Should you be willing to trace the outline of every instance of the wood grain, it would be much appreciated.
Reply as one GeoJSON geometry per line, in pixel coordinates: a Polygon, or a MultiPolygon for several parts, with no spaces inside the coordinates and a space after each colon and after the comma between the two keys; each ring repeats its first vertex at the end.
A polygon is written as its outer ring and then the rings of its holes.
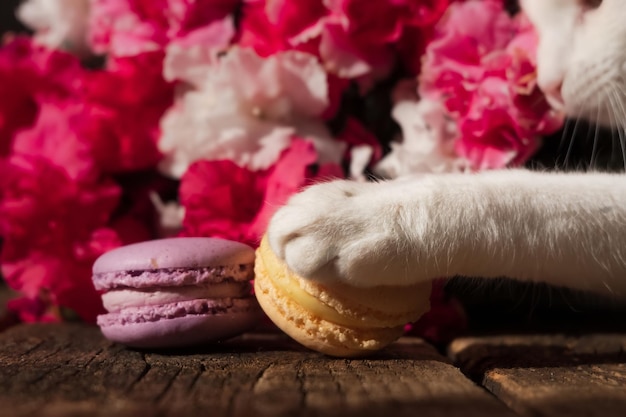
{"type": "Polygon", "coordinates": [[[257,334],[192,351],[144,352],[131,350],[104,340],[98,329],[83,325],[64,324],[60,325],[19,325],[0,334],[0,415],[3,410],[13,416],[160,416],[389,416],[512,416],[505,406],[468,379],[430,346],[419,339],[407,339],[370,358],[349,360],[330,358],[304,349],[282,335],[257,334]]]}
{"type": "Polygon", "coordinates": [[[626,334],[587,334],[578,336],[553,335],[477,337],[458,339],[449,346],[450,357],[470,376],[519,414],[531,416],[575,417],[580,416],[626,416],[626,334]]]}

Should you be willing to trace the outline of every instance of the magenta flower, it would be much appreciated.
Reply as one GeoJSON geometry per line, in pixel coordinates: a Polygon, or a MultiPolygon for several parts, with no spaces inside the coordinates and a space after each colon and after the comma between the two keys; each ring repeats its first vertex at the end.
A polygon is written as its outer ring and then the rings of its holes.
{"type": "Polygon", "coordinates": [[[281,50],[292,49],[302,50],[319,56],[329,72],[344,78],[361,79],[366,85],[387,75],[401,53],[408,52],[420,55],[426,39],[430,33],[429,29],[444,13],[450,0],[404,0],[394,1],[334,0],[330,1],[308,0],[293,2],[285,0],[276,1],[250,0],[244,5],[241,35],[239,41],[240,45],[253,47],[260,55],[267,56],[281,50]],[[409,45],[417,45],[416,49],[409,45]]]}
{"type": "Polygon", "coordinates": [[[232,25],[232,14],[239,0],[93,0],[90,29],[90,39],[93,50],[98,53],[106,53],[116,56],[136,55],[146,52],[162,50],[172,41],[183,42],[187,39],[203,37],[203,32],[211,32],[211,25],[220,24],[225,18],[232,25]]]}
{"type": "Polygon", "coordinates": [[[99,255],[121,243],[115,231],[106,227],[111,213],[117,205],[120,192],[119,186],[110,181],[84,182],[73,181],[62,169],[41,158],[16,156],[0,162],[0,234],[4,238],[0,256],[3,275],[9,285],[29,299],[38,299],[47,305],[62,306],[73,310],[86,320],[93,321],[96,315],[101,312],[101,304],[91,282],[91,265],[99,255]]]}
{"type": "Polygon", "coordinates": [[[315,177],[321,175],[327,179],[342,172],[337,166],[327,165],[316,173],[312,168],[318,158],[312,143],[299,139],[293,139],[292,145],[283,152],[277,162],[267,170],[254,172],[238,166],[229,160],[211,161],[199,161],[191,165],[182,179],[180,191],[180,201],[185,210],[183,236],[215,236],[247,243],[253,246],[257,246],[274,211],[286,202],[288,198],[310,182],[315,177]]]}

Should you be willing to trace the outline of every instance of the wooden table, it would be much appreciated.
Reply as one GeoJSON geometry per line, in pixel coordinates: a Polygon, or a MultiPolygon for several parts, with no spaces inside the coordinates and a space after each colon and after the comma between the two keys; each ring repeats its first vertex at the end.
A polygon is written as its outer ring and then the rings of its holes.
{"type": "MultiPolygon", "coordinates": [[[[436,348],[418,338],[406,337],[381,352],[365,359],[343,359],[331,358],[305,349],[278,331],[254,332],[228,341],[197,349],[153,352],[134,350],[106,341],[97,327],[78,323],[17,325],[0,332],[0,417],[97,416],[167,417],[192,416],[338,416],[342,417],[395,416],[485,416],[626,416],[626,326],[624,310],[613,308],[594,318],[578,314],[561,317],[551,325],[543,316],[539,322],[544,326],[523,326],[501,314],[499,327],[473,326],[475,335],[457,338],[447,345],[436,348]]],[[[13,295],[0,283],[0,318],[5,301],[13,295]]],[[[488,321],[475,312],[480,319],[478,324],[488,321]]],[[[487,313],[493,315],[493,305],[487,313]]]]}
{"type": "Polygon", "coordinates": [[[14,326],[0,334],[0,416],[220,416],[474,416],[626,416],[626,334],[538,335],[502,335],[460,338],[452,342],[443,354],[419,338],[405,338],[384,351],[365,359],[335,359],[306,350],[280,333],[256,333],[197,350],[153,352],[136,351],[108,342],[95,327],[79,324],[40,324],[14,326]]]}

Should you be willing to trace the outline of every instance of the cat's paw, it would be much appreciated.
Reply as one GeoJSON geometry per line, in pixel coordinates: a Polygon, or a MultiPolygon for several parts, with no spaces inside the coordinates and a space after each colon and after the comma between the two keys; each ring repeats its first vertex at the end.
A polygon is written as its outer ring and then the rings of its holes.
{"type": "Polygon", "coordinates": [[[272,218],[268,231],[269,243],[280,259],[285,260],[289,267],[301,276],[315,280],[341,282],[359,286],[396,285],[410,285],[420,280],[415,274],[417,269],[414,242],[405,232],[403,205],[394,199],[392,193],[386,193],[385,184],[336,181],[313,186],[292,197],[286,206],[282,207],[272,218]]]}

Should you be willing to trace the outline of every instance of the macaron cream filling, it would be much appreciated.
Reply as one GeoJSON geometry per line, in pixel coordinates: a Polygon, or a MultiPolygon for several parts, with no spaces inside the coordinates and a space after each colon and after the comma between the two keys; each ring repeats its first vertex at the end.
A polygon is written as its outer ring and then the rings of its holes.
{"type": "Polygon", "coordinates": [[[103,305],[107,311],[112,312],[131,307],[160,305],[190,300],[203,299],[241,298],[250,296],[251,290],[251,286],[249,282],[235,282],[229,281],[211,285],[199,286],[168,287],[152,288],[140,288],[136,289],[126,288],[115,289],[102,294],[103,305]]]}
{"type": "MultiPolygon", "coordinates": [[[[268,274],[268,279],[270,279],[277,288],[302,307],[311,312],[316,316],[330,322],[346,326],[368,326],[363,321],[342,315],[331,307],[325,304],[315,297],[305,291],[291,278],[282,274],[268,274]]],[[[261,263],[261,268],[265,268],[262,253],[256,260],[261,263]]]]}
{"type": "Polygon", "coordinates": [[[213,316],[227,314],[248,313],[259,308],[255,303],[252,303],[250,298],[224,298],[213,300],[209,299],[201,300],[190,300],[171,303],[160,306],[158,309],[153,306],[144,306],[130,307],[126,308],[122,311],[97,316],[97,324],[101,326],[106,325],[122,325],[132,323],[139,323],[154,322],[166,319],[172,319],[190,316],[203,316],[208,315],[213,316]]]}
{"type": "Polygon", "coordinates": [[[92,278],[96,290],[105,290],[128,287],[134,288],[163,287],[173,287],[208,283],[212,284],[227,281],[248,281],[252,279],[254,274],[252,263],[234,265],[188,268],[170,268],[139,270],[95,272],[92,278]]]}
{"type": "MultiPolygon", "coordinates": [[[[341,313],[334,308],[326,304],[319,298],[312,295],[302,288],[297,281],[286,272],[287,265],[281,264],[281,271],[273,270],[274,273],[267,274],[267,278],[271,281],[277,289],[287,295],[287,297],[316,316],[324,320],[343,326],[361,328],[387,328],[405,325],[405,321],[396,323],[392,326],[381,323],[364,316],[359,317],[355,317],[341,313]]],[[[258,251],[257,261],[259,264],[260,269],[266,270],[264,252],[271,250],[266,241],[263,241],[258,251]]]]}

